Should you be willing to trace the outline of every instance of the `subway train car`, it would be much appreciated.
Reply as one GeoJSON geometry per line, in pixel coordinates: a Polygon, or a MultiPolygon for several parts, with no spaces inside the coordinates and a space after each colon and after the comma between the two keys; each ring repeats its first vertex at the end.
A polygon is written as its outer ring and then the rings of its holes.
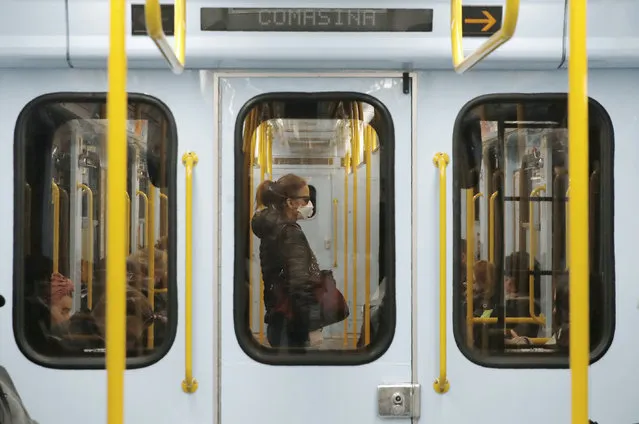
{"type": "MultiPolygon", "coordinates": [[[[591,295],[576,306],[589,305],[589,329],[590,362],[588,387],[570,387],[570,253],[576,249],[569,240],[571,189],[568,134],[569,9],[567,0],[478,2],[398,0],[295,2],[195,0],[162,3],[161,17],[141,0],[125,1],[128,72],[127,158],[124,222],[118,223],[126,248],[126,314],[126,346],[109,346],[126,351],[124,414],[126,423],[284,423],[327,424],[402,422],[441,424],[570,422],[572,390],[589,394],[589,418],[601,424],[639,423],[639,408],[633,388],[638,379],[636,329],[639,289],[632,275],[639,222],[634,215],[634,181],[638,181],[639,31],[632,18],[639,13],[639,2],[588,1],[588,135],[572,144],[588,151],[587,213],[588,267],[580,270],[591,295]],[[271,276],[289,273],[272,252],[277,227],[253,217],[286,207],[301,213],[295,230],[308,244],[289,247],[290,254],[313,267],[301,271],[325,276],[331,296],[342,294],[348,311],[317,326],[299,324],[283,343],[275,322],[296,325],[291,285],[273,285],[271,276]],[[517,26],[512,38],[463,75],[455,71],[453,61],[517,26]],[[284,188],[292,174],[305,181],[293,191],[284,188]]],[[[109,172],[126,172],[107,158],[107,108],[110,1],[4,1],[0,21],[0,168],[3,172],[0,257],[5,276],[0,282],[0,366],[7,369],[30,416],[41,424],[107,423],[106,329],[107,291],[107,181],[109,172]]]]}

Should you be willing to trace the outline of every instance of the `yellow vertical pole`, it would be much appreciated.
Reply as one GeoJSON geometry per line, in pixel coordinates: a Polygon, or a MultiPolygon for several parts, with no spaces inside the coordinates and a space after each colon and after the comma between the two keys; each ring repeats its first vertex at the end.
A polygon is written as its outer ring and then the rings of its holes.
{"type": "MultiPolygon", "coordinates": [[[[249,191],[249,205],[252,205],[254,201],[253,197],[254,181],[254,168],[256,141],[257,110],[253,109],[249,114],[245,126],[245,138],[248,138],[246,145],[248,148],[248,153],[249,191]]],[[[249,232],[249,258],[248,267],[249,289],[249,325],[252,334],[253,331],[253,301],[254,297],[253,290],[253,234],[249,232]]],[[[250,223],[254,212],[254,208],[249,208],[249,214],[248,218],[250,223]]],[[[259,320],[263,320],[262,316],[259,320]]]]}
{"type": "Polygon", "coordinates": [[[588,97],[587,90],[588,79],[587,38],[586,0],[569,0],[569,55],[568,68],[569,72],[568,121],[570,198],[569,203],[569,232],[570,248],[569,254],[570,300],[570,360],[572,391],[571,407],[573,424],[588,424],[588,379],[589,353],[589,185],[588,97]]]}
{"type": "MultiPolygon", "coordinates": [[[[343,255],[344,295],[346,303],[348,302],[349,294],[349,284],[348,286],[349,278],[348,255],[349,223],[349,178],[351,162],[350,154],[347,147],[346,149],[346,153],[344,157],[344,203],[343,216],[344,226],[343,255]]],[[[343,325],[343,344],[345,348],[348,344],[348,320],[344,320],[343,325]]]]}
{"type": "Polygon", "coordinates": [[[365,127],[364,138],[366,183],[365,190],[365,228],[365,297],[364,320],[365,325],[364,344],[369,346],[370,342],[370,302],[371,280],[371,202],[372,156],[371,151],[372,143],[372,139],[375,135],[371,126],[364,123],[365,127]]]}
{"type": "MultiPolygon", "coordinates": [[[[264,183],[267,170],[268,170],[268,161],[267,154],[268,150],[267,143],[267,125],[264,120],[259,127],[259,150],[258,154],[260,167],[260,181],[264,183]]],[[[264,300],[264,282],[263,277],[260,272],[260,297],[258,302],[259,306],[259,338],[260,344],[264,342],[264,300]]]]}
{"type": "Polygon", "coordinates": [[[124,420],[124,373],[126,356],[125,349],[126,257],[126,240],[122,230],[125,220],[125,200],[122,194],[126,189],[127,152],[126,147],[127,133],[126,124],[128,107],[127,102],[126,82],[127,76],[125,6],[125,0],[110,0],[110,41],[108,63],[107,130],[107,155],[109,166],[107,177],[107,281],[107,294],[106,357],[107,379],[107,424],[122,424],[124,420]]]}
{"type": "Polygon", "coordinates": [[[474,309],[473,300],[474,264],[474,237],[475,209],[474,188],[466,189],[466,264],[467,268],[466,279],[466,294],[467,308],[466,312],[467,344],[470,348],[474,342],[473,331],[474,333],[473,320],[474,309]]]}
{"type": "MultiPolygon", "coordinates": [[[[353,101],[352,110],[352,123],[351,152],[353,187],[353,245],[352,249],[353,255],[352,261],[353,265],[353,307],[357,308],[358,262],[358,181],[359,151],[360,128],[359,113],[359,108],[357,103],[353,101]]],[[[353,313],[353,347],[357,347],[358,338],[356,333],[360,330],[357,325],[357,313],[353,313]]]]}

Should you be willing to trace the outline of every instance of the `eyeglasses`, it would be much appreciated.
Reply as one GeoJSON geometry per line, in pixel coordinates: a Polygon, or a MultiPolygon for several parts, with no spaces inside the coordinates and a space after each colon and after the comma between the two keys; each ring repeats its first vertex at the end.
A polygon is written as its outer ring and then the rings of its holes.
{"type": "Polygon", "coordinates": [[[306,204],[311,200],[310,197],[311,196],[295,196],[291,199],[301,200],[306,204]]]}

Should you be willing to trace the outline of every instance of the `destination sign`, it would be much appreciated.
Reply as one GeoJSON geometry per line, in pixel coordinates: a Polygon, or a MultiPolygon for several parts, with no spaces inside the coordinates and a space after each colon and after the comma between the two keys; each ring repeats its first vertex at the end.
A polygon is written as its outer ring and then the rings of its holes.
{"type": "Polygon", "coordinates": [[[389,32],[432,32],[433,20],[433,9],[373,9],[351,8],[328,8],[324,9],[312,8],[225,8],[203,7],[201,11],[201,31],[238,32],[389,32]]]}

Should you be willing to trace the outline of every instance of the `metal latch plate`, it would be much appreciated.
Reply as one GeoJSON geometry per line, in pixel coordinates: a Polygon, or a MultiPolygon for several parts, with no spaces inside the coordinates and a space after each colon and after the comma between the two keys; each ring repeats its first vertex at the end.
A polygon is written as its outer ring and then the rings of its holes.
{"type": "Polygon", "coordinates": [[[419,418],[420,414],[420,384],[405,383],[407,384],[384,385],[380,385],[377,390],[378,396],[378,416],[388,418],[419,418]]]}

